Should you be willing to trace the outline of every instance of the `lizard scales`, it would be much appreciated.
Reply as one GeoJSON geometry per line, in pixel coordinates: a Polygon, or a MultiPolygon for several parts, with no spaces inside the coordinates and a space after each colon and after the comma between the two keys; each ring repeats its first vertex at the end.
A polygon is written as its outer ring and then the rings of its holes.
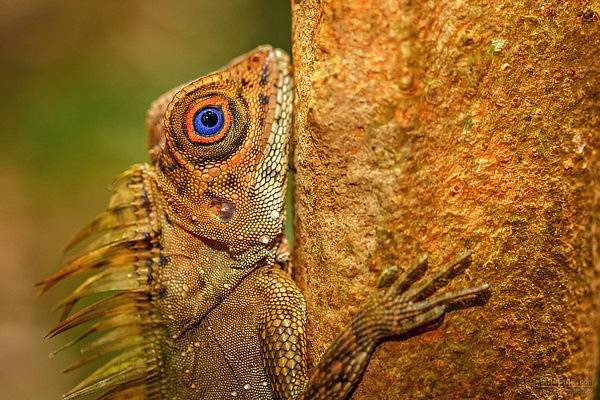
{"type": "Polygon", "coordinates": [[[108,354],[116,355],[65,395],[65,399],[95,398],[106,399],[345,399],[359,380],[376,346],[385,338],[407,332],[440,318],[449,302],[472,297],[487,289],[486,285],[429,297],[443,279],[470,260],[467,252],[420,283],[410,286],[427,267],[424,257],[398,277],[395,270],[387,270],[371,300],[340,335],[309,375],[306,354],[306,311],[303,296],[285,271],[284,206],[293,99],[290,58],[282,51],[264,45],[236,59],[222,69],[167,92],[151,105],[146,122],[151,163],[135,165],[117,178],[107,210],[79,232],[66,249],[73,254],[55,274],[39,283],[43,292],[64,278],[88,272],[85,282],[59,304],[64,316],[49,337],[91,321],[81,337],[62,347],[67,348],[89,336],[94,338],[82,348],[83,358],[67,369],[75,369],[108,354]],[[74,307],[81,298],[100,293],[109,293],[102,300],[73,312],[74,307]]]}

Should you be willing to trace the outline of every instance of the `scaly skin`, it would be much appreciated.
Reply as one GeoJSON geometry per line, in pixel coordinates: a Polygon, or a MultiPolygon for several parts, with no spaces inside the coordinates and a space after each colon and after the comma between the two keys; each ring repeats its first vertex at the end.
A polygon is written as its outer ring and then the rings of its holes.
{"type": "Polygon", "coordinates": [[[404,334],[440,318],[450,302],[475,296],[486,289],[487,285],[431,297],[446,277],[470,260],[467,252],[434,275],[410,287],[427,265],[423,258],[398,278],[394,270],[387,270],[371,300],[334,342],[312,373],[308,372],[306,354],[306,314],[304,298],[286,271],[283,240],[284,204],[292,106],[292,79],[288,57],[281,51],[264,46],[238,58],[222,70],[178,87],[159,98],[151,107],[147,119],[151,164],[135,165],[116,181],[108,208],[77,235],[67,249],[74,254],[57,273],[40,283],[44,291],[66,277],[93,270],[93,274],[61,304],[65,315],[50,337],[90,320],[93,324],[81,337],[96,336],[83,350],[84,358],[71,369],[113,352],[117,356],[64,396],[69,400],[92,395],[104,399],[344,399],[357,383],[377,345],[388,337],[404,334]],[[218,131],[208,134],[196,125],[207,107],[223,112],[218,131]],[[109,292],[102,301],[70,313],[78,300],[89,295],[109,292]]]}

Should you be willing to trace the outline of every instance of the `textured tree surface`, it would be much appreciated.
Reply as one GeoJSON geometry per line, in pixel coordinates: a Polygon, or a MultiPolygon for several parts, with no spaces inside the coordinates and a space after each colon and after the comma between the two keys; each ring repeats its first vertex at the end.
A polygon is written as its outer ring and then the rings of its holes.
{"type": "Polygon", "coordinates": [[[452,289],[487,282],[493,286],[487,305],[450,313],[438,328],[406,341],[387,342],[377,350],[354,399],[460,399],[464,398],[555,399],[592,398],[598,354],[598,314],[596,292],[600,266],[598,237],[598,150],[600,143],[600,27],[598,1],[452,1],[300,0],[293,2],[293,40],[297,88],[295,221],[296,229],[295,264],[308,301],[312,360],[316,360],[373,289],[379,272],[391,263],[403,267],[422,251],[431,254],[431,269],[468,247],[473,250],[474,260],[467,277],[451,282],[452,289]]]}

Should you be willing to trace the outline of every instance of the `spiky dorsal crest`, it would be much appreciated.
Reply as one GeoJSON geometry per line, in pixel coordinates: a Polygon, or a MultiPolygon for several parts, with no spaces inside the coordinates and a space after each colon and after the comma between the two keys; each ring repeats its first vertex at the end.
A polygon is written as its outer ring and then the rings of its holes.
{"type": "Polygon", "coordinates": [[[61,321],[47,336],[51,337],[88,322],[93,323],[80,336],[56,351],[61,351],[74,345],[89,337],[93,337],[92,341],[81,348],[82,359],[66,369],[73,370],[107,355],[116,355],[65,395],[65,399],[88,398],[93,395],[98,399],[160,399],[159,369],[161,365],[160,343],[164,343],[165,335],[160,318],[152,304],[158,294],[154,293],[155,267],[160,265],[164,256],[161,251],[159,216],[155,215],[155,201],[152,197],[153,168],[146,164],[139,164],[132,167],[115,180],[108,208],[78,233],[67,247],[66,253],[73,254],[56,273],[37,284],[44,292],[65,278],[84,273],[90,273],[89,277],[57,306],[63,313],[61,321]],[[103,293],[104,299],[73,312],[74,307],[82,298],[103,293]]]}

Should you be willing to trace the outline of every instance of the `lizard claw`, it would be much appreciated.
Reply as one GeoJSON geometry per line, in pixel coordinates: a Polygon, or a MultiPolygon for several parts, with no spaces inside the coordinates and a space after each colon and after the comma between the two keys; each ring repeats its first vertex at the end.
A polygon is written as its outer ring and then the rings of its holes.
{"type": "MultiPolygon", "coordinates": [[[[400,298],[404,301],[413,301],[431,294],[441,287],[445,286],[448,282],[448,278],[450,278],[470,264],[471,260],[471,252],[467,250],[460,254],[455,259],[443,266],[437,271],[430,276],[426,277],[417,285],[413,287],[410,287],[412,281],[408,281],[408,286],[404,286],[402,282],[399,282],[396,292],[397,294],[401,294],[400,298]]],[[[410,268],[407,272],[412,272],[410,268]]]]}
{"type": "Polygon", "coordinates": [[[403,272],[401,276],[398,276],[398,268],[395,266],[388,267],[380,275],[378,283],[378,288],[389,288],[394,286],[393,292],[400,293],[407,289],[412,283],[424,274],[428,267],[428,254],[422,254],[403,272]]]}
{"type": "Polygon", "coordinates": [[[281,268],[283,270],[290,275],[293,275],[293,270],[291,256],[290,254],[288,241],[284,234],[282,238],[280,243],[276,251],[275,261],[281,268]]]}

